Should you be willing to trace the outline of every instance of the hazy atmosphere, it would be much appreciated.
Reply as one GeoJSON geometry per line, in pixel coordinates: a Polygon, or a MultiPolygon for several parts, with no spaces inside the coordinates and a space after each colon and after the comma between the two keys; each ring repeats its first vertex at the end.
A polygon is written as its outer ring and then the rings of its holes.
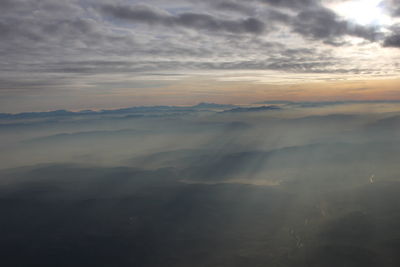
{"type": "Polygon", "coordinates": [[[400,164],[400,2],[396,0],[207,0],[203,1],[181,0],[116,0],[0,0],[0,245],[1,266],[120,267],[258,267],[395,267],[400,266],[400,164]]]}

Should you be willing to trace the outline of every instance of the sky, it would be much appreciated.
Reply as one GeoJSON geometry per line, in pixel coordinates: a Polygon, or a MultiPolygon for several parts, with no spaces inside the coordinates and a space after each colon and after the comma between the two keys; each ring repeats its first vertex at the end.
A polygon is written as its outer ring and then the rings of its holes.
{"type": "Polygon", "coordinates": [[[227,0],[148,0],[144,1],[126,0],[109,1],[105,0],[0,0],[1,7],[0,16],[0,112],[44,111],[58,109],[73,110],[111,108],[141,105],[190,105],[204,101],[222,103],[245,104],[268,100],[328,101],[337,100],[400,100],[399,86],[400,44],[400,2],[396,0],[252,0],[245,1],[227,0]]]}

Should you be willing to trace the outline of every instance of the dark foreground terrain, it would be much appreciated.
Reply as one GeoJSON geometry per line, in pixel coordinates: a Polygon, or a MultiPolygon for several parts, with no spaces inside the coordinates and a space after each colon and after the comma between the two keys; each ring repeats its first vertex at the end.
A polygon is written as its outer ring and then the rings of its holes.
{"type": "Polygon", "coordinates": [[[30,114],[17,118],[5,118],[0,126],[1,142],[0,199],[0,252],[1,266],[75,266],[150,266],[192,267],[209,266],[275,266],[336,267],[400,266],[400,169],[398,163],[400,152],[399,140],[400,114],[390,111],[370,113],[322,108],[283,107],[258,111],[244,108],[242,112],[222,112],[218,110],[186,110],[169,108],[78,114],[30,114]]]}

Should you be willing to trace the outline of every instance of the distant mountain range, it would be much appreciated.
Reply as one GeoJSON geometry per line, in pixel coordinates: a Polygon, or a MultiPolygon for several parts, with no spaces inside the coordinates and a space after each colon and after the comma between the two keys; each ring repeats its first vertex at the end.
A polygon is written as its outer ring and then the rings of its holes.
{"type": "Polygon", "coordinates": [[[261,106],[259,107],[238,107],[228,110],[222,111],[222,113],[231,113],[248,112],[256,112],[267,111],[276,110],[280,110],[281,108],[277,106],[261,106]]]}
{"type": "Polygon", "coordinates": [[[266,100],[268,101],[257,102],[253,104],[259,104],[259,105],[263,104],[276,105],[292,105],[302,107],[315,107],[333,105],[353,104],[374,103],[400,103],[400,100],[354,100],[332,101],[295,101],[275,100],[266,100]]]}
{"type": "Polygon", "coordinates": [[[212,103],[202,102],[192,107],[192,108],[201,109],[216,109],[231,108],[236,107],[235,105],[227,104],[220,104],[212,103]]]}
{"type": "Polygon", "coordinates": [[[329,106],[330,105],[336,105],[364,103],[400,103],[400,100],[387,100],[365,101],[333,101],[311,102],[273,101],[266,101],[254,103],[256,105],[265,105],[263,106],[240,106],[228,104],[220,104],[203,102],[193,106],[140,106],[117,109],[101,110],[97,111],[93,110],[84,110],[75,112],[66,110],[60,110],[40,112],[8,113],[0,113],[0,119],[37,119],[44,118],[76,116],[105,115],[117,115],[138,116],[143,116],[143,114],[168,112],[172,113],[206,111],[208,110],[213,111],[219,111],[224,113],[233,112],[251,112],[277,110],[282,109],[282,106],[286,106],[306,108],[329,106]]]}
{"type": "Polygon", "coordinates": [[[75,112],[66,110],[59,110],[43,112],[29,112],[13,114],[9,113],[0,113],[0,119],[31,119],[38,118],[57,117],[61,117],[75,115],[83,116],[98,115],[112,115],[138,113],[146,113],[169,112],[188,112],[202,110],[224,109],[236,107],[235,105],[231,105],[210,103],[203,103],[205,102],[192,106],[141,106],[118,109],[96,111],[92,110],[84,110],[75,112]]]}

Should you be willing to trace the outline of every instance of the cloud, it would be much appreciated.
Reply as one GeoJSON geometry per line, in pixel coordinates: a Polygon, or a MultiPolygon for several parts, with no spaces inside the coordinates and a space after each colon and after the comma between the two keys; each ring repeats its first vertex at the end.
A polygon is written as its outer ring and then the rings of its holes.
{"type": "Polygon", "coordinates": [[[216,2],[212,2],[212,6],[213,6],[218,9],[228,11],[232,11],[245,14],[248,15],[254,14],[255,13],[253,8],[251,6],[242,4],[242,3],[230,1],[214,1],[216,2]]]}
{"type": "Polygon", "coordinates": [[[248,18],[237,20],[220,19],[208,14],[205,14],[190,12],[181,13],[175,16],[163,11],[143,5],[129,6],[104,5],[101,9],[104,13],[118,18],[140,23],[146,23],[150,25],[161,25],[167,27],[177,27],[175,26],[190,28],[199,30],[218,31],[223,31],[233,33],[245,33],[260,34],[266,29],[265,24],[261,21],[255,18],[248,18]]]}
{"type": "Polygon", "coordinates": [[[314,9],[309,9],[301,11],[292,22],[293,31],[307,37],[310,37],[327,41],[331,41],[337,38],[347,35],[362,38],[372,42],[376,40],[379,33],[375,27],[367,27],[351,23],[340,18],[330,9],[322,7],[319,7],[314,9]]]}
{"type": "MultiPolygon", "coordinates": [[[[146,1],[146,5],[133,1],[127,6],[125,1],[112,2],[107,0],[96,1],[90,0],[83,1],[73,0],[64,1],[43,0],[3,0],[0,18],[0,54],[3,59],[0,63],[1,92],[26,92],[29,88],[34,90],[66,88],[104,88],[104,83],[117,75],[127,85],[145,72],[169,72],[183,76],[215,70],[276,70],[284,76],[289,73],[335,73],[339,71],[349,73],[365,70],[369,72],[389,67],[384,63],[366,64],[357,51],[382,42],[383,46],[374,52],[377,58],[384,54],[385,47],[396,46],[396,30],[384,42],[379,29],[349,23],[324,5],[328,1],[300,0],[250,0],[245,3],[235,0],[202,1],[182,0],[161,1],[153,0],[146,1]],[[361,38],[366,41],[353,44],[351,37],[361,38]],[[342,51],[352,50],[350,61],[342,51]]],[[[396,9],[395,2],[389,1],[391,11],[396,9]]],[[[393,74],[397,70],[393,68],[388,71],[393,74]]]]}
{"type": "Polygon", "coordinates": [[[394,17],[399,17],[400,15],[400,1],[398,0],[386,0],[382,1],[382,6],[394,17]]]}
{"type": "Polygon", "coordinates": [[[270,5],[274,7],[282,7],[297,10],[307,8],[311,6],[313,6],[318,5],[319,1],[315,0],[258,0],[261,2],[270,5]]]}
{"type": "Polygon", "coordinates": [[[395,47],[399,48],[400,46],[400,24],[396,24],[390,28],[391,32],[387,35],[383,43],[383,46],[386,47],[395,47]]]}
{"type": "Polygon", "coordinates": [[[389,36],[385,39],[384,44],[385,47],[396,47],[400,48],[400,34],[393,34],[389,36]]]}

